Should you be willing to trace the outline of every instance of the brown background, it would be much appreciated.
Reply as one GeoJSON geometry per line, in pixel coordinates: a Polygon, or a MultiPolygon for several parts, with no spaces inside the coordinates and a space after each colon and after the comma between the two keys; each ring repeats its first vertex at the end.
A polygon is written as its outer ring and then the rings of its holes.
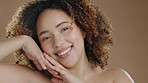
{"type": "MultiPolygon", "coordinates": [[[[124,69],[132,76],[136,83],[148,83],[148,58],[148,24],[148,0],[95,0],[95,4],[97,4],[104,13],[111,19],[113,25],[114,31],[114,35],[113,33],[114,39],[114,45],[111,50],[110,52],[111,52],[109,63],[109,66],[110,68],[119,67],[124,69]]],[[[5,37],[5,27],[10,20],[16,9],[24,2],[29,1],[27,0],[0,0],[0,39],[4,39],[5,37]]],[[[5,63],[11,63],[13,62],[13,58],[14,57],[10,56],[8,57],[1,62],[5,63]]]]}

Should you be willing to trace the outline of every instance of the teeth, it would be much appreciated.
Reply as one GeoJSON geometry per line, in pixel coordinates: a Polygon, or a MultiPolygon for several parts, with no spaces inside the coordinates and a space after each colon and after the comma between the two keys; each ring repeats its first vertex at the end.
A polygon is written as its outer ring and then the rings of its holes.
{"type": "Polygon", "coordinates": [[[65,54],[70,51],[71,48],[68,48],[68,49],[62,52],[58,53],[59,56],[61,56],[65,54]]]}

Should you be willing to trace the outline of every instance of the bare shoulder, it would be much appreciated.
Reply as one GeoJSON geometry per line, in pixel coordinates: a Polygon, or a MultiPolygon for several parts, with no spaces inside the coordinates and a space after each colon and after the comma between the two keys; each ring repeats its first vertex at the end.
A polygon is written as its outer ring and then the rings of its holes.
{"type": "Polygon", "coordinates": [[[130,75],[124,70],[120,68],[117,68],[113,69],[106,69],[105,68],[104,73],[107,73],[105,74],[113,79],[113,83],[134,83],[134,82],[130,75]]]}
{"type": "Polygon", "coordinates": [[[20,65],[12,64],[0,64],[0,76],[1,80],[0,78],[0,83],[50,83],[50,80],[44,76],[39,72],[38,71],[34,71],[26,67],[20,65]]]}

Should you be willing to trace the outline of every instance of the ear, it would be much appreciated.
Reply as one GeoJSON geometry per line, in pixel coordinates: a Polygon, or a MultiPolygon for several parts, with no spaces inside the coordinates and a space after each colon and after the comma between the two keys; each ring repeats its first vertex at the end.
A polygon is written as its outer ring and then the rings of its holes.
{"type": "Polygon", "coordinates": [[[82,34],[84,39],[86,36],[86,32],[83,31],[82,34]]]}

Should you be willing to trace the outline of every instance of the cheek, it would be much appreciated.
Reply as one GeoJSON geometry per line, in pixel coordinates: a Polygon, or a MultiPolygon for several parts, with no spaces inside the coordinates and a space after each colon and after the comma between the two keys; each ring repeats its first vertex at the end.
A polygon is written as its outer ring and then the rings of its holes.
{"type": "Polygon", "coordinates": [[[47,46],[49,45],[42,44],[41,46],[43,51],[48,54],[51,54],[52,51],[48,49],[52,49],[51,48],[47,46]]]}
{"type": "Polygon", "coordinates": [[[78,31],[74,31],[76,32],[72,34],[74,35],[71,35],[70,39],[71,38],[76,42],[80,44],[82,44],[84,38],[83,37],[81,32],[77,30],[78,31]]]}
{"type": "Polygon", "coordinates": [[[74,26],[73,30],[67,35],[67,38],[72,41],[76,41],[83,40],[83,38],[82,34],[80,30],[77,26],[74,26]]]}
{"type": "Polygon", "coordinates": [[[48,55],[55,59],[56,61],[57,59],[57,57],[53,54],[53,50],[51,46],[50,48],[50,46],[46,44],[47,45],[43,45],[41,46],[43,50],[43,52],[44,52],[48,55]]]}
{"type": "Polygon", "coordinates": [[[44,52],[56,60],[56,56],[54,56],[53,51],[53,49],[47,45],[42,45],[43,52],[44,52]]]}

